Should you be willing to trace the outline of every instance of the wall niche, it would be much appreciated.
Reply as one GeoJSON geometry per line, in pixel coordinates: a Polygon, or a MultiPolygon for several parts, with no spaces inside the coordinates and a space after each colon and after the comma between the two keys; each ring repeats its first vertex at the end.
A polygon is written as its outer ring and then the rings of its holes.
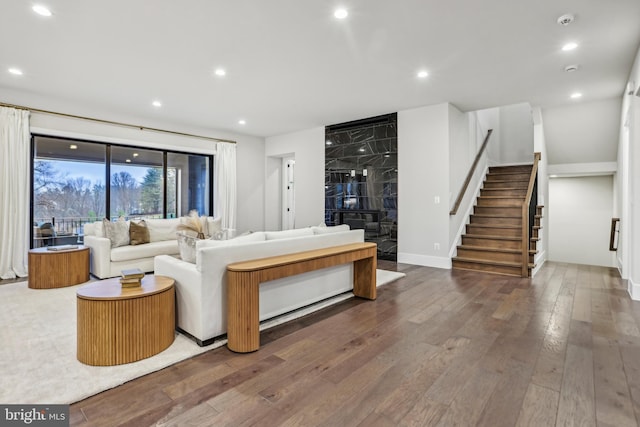
{"type": "Polygon", "coordinates": [[[365,229],[365,241],[378,243],[378,259],[397,261],[397,112],[385,115],[325,127],[325,224],[330,225],[348,224],[353,229],[365,229]]]}

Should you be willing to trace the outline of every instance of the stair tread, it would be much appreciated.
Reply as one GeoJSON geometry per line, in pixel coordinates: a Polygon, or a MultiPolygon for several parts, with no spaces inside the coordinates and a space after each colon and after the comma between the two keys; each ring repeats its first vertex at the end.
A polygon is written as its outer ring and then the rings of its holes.
{"type": "Polygon", "coordinates": [[[521,237],[500,236],[490,235],[467,234],[466,234],[465,233],[464,237],[475,238],[487,239],[500,240],[509,240],[520,241],[521,237]]]}
{"type": "Polygon", "coordinates": [[[523,196],[503,195],[504,196],[496,195],[488,196],[484,195],[480,195],[479,198],[486,199],[522,199],[525,197],[523,196]]]}
{"type": "Polygon", "coordinates": [[[524,191],[528,190],[526,188],[518,187],[510,187],[490,188],[484,188],[483,186],[482,190],[487,191],[524,191]]]}
{"type": "Polygon", "coordinates": [[[515,218],[520,219],[522,215],[518,215],[498,214],[471,214],[471,217],[495,218],[515,218]]]}
{"type": "Polygon", "coordinates": [[[517,254],[521,253],[521,250],[517,249],[494,248],[490,247],[483,246],[465,245],[458,245],[457,248],[458,249],[474,250],[478,250],[490,252],[495,252],[512,253],[517,254]]]}
{"type": "Polygon", "coordinates": [[[462,257],[453,257],[453,260],[458,261],[475,263],[493,265],[497,265],[509,267],[520,267],[521,263],[516,262],[502,261],[496,261],[479,259],[462,257]]]}
{"type": "Polygon", "coordinates": [[[474,224],[471,223],[466,225],[470,225],[474,227],[490,228],[503,229],[520,229],[523,227],[519,225],[514,225],[484,224],[474,224]]]}
{"type": "MultiPolygon", "coordinates": [[[[455,261],[466,262],[480,264],[501,266],[508,267],[520,267],[523,265],[517,262],[501,261],[496,261],[470,258],[460,257],[453,257],[452,260],[455,261]]],[[[527,266],[530,270],[536,267],[536,263],[528,263],[527,266]]]]}

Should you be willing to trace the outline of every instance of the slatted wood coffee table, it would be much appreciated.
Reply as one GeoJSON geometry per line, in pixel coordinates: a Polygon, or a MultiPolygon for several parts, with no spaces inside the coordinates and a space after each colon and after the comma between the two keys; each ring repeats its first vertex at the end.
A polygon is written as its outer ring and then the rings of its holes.
{"type": "Polygon", "coordinates": [[[50,250],[46,247],[38,248],[29,250],[28,255],[29,270],[28,277],[28,287],[34,289],[46,289],[57,288],[80,284],[89,280],[89,257],[90,251],[89,247],[80,245],[75,248],[55,251],[50,250]]]}
{"type": "Polygon", "coordinates": [[[163,276],[146,275],[142,280],[142,286],[135,288],[122,288],[118,278],[109,279],[89,284],[78,289],[77,294],[77,357],[80,362],[95,366],[109,366],[134,362],[157,354],[169,347],[175,339],[175,298],[174,279],[163,276]]]}

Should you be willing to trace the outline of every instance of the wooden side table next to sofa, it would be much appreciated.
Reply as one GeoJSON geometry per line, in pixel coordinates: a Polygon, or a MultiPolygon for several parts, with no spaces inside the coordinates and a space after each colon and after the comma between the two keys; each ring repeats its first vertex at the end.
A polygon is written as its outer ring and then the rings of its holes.
{"type": "Polygon", "coordinates": [[[90,252],[89,247],[79,245],[68,249],[58,250],[51,250],[46,247],[38,248],[29,250],[28,257],[29,270],[28,275],[28,287],[35,289],[47,289],[64,287],[79,284],[89,280],[89,260],[90,252]]]}
{"type": "Polygon", "coordinates": [[[169,347],[175,339],[175,298],[174,279],[165,276],[147,275],[142,279],[142,286],[131,288],[122,288],[118,277],[88,284],[77,289],[77,359],[83,363],[95,366],[110,366],[134,362],[157,354],[169,347]]]}

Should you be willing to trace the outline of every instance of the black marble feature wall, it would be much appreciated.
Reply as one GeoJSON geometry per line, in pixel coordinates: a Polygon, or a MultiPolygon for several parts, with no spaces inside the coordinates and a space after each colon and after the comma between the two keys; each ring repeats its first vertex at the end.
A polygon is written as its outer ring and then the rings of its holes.
{"type": "Polygon", "coordinates": [[[378,258],[396,261],[397,253],[397,112],[386,115],[325,127],[325,224],[330,225],[349,224],[352,229],[365,229],[365,240],[378,243],[378,258]]]}

